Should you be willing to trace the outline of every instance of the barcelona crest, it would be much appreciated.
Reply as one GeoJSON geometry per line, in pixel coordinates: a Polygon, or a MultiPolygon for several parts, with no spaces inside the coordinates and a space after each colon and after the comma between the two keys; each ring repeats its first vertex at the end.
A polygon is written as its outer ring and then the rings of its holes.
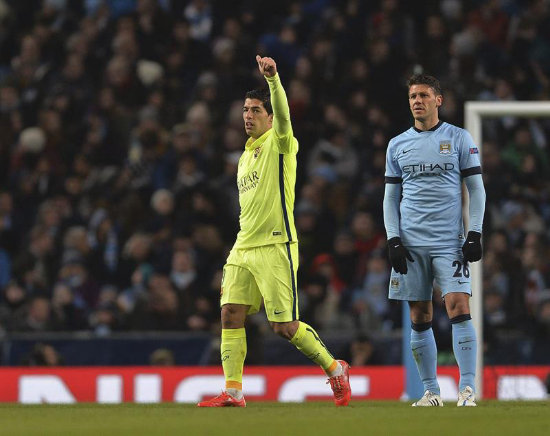
{"type": "Polygon", "coordinates": [[[254,149],[254,151],[253,155],[254,159],[257,159],[261,152],[262,147],[258,147],[254,149]]]}

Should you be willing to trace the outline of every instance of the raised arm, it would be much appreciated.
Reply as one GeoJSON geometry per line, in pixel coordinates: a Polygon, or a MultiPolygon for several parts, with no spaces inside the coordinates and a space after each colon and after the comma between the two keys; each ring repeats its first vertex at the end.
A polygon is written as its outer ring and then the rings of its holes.
{"type": "Polygon", "coordinates": [[[273,128],[275,135],[279,138],[288,137],[292,140],[292,128],[288,103],[285,91],[282,85],[277,70],[276,62],[271,57],[261,57],[257,54],[256,59],[260,72],[264,75],[269,85],[274,118],[273,119],[273,128]]]}

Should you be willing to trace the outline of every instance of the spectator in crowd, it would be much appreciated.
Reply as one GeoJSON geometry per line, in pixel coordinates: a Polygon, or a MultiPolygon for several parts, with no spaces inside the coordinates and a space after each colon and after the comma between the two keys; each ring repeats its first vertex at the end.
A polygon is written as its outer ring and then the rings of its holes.
{"type": "Polygon", "coordinates": [[[388,264],[384,252],[379,252],[372,255],[367,261],[367,265],[364,277],[360,287],[354,290],[352,307],[358,327],[362,331],[379,331],[384,330],[388,331],[393,328],[390,315],[390,303],[387,297],[387,285],[389,278],[388,264]]]}
{"type": "Polygon", "coordinates": [[[343,353],[349,360],[353,366],[380,365],[384,363],[380,355],[380,351],[378,347],[368,335],[360,334],[348,345],[348,353],[343,353]]]}
{"type": "Polygon", "coordinates": [[[175,366],[175,360],[173,352],[171,350],[164,348],[159,348],[154,351],[150,356],[150,364],[153,366],[175,366]]]}
{"type": "Polygon", "coordinates": [[[0,331],[4,333],[12,328],[12,324],[16,313],[20,312],[21,308],[27,302],[27,295],[25,289],[20,284],[13,280],[12,280],[3,288],[2,297],[2,302],[0,305],[0,331]]]}
{"type": "Polygon", "coordinates": [[[146,294],[138,301],[130,319],[130,327],[135,330],[150,330],[161,331],[180,330],[184,329],[185,323],[185,318],[182,312],[179,298],[167,275],[154,273],[150,279],[146,294]]]}
{"type": "Polygon", "coordinates": [[[51,309],[51,305],[50,301],[46,296],[36,295],[15,313],[12,320],[11,329],[13,331],[26,332],[36,332],[53,331],[57,330],[59,326],[57,318],[51,309]]]}
{"type": "Polygon", "coordinates": [[[25,366],[59,366],[63,365],[64,359],[59,353],[52,345],[45,343],[38,342],[34,345],[31,351],[28,355],[23,358],[21,364],[25,366]]]}

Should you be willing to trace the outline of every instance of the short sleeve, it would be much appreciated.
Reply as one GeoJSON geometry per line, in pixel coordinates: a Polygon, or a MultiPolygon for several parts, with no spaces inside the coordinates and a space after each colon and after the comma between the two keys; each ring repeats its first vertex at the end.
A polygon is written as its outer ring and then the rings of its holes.
{"type": "Polygon", "coordinates": [[[402,172],[394,155],[394,147],[392,146],[392,142],[391,140],[387,148],[386,157],[385,182],[388,183],[402,183],[402,172]]]}
{"type": "Polygon", "coordinates": [[[459,160],[460,168],[462,177],[467,177],[476,174],[481,174],[481,168],[479,154],[479,150],[472,137],[468,131],[462,129],[462,141],[460,141],[459,160]]]}

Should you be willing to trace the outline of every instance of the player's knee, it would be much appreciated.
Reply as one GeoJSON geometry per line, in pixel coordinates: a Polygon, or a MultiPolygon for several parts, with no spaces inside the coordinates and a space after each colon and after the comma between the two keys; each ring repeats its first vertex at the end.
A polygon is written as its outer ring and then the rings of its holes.
{"type": "Polygon", "coordinates": [[[447,312],[449,319],[453,319],[457,317],[462,317],[470,314],[470,310],[468,305],[466,304],[457,304],[450,307],[448,308],[447,312]]]}
{"type": "Polygon", "coordinates": [[[429,313],[420,312],[420,313],[411,314],[411,319],[412,323],[417,324],[421,324],[430,323],[432,320],[432,315],[433,314],[429,313]]]}
{"type": "Polygon", "coordinates": [[[411,307],[410,314],[411,321],[416,324],[422,324],[427,323],[432,321],[433,313],[430,307],[426,306],[415,306],[411,307]]]}
{"type": "Polygon", "coordinates": [[[416,317],[423,320],[427,318],[431,318],[433,311],[433,305],[431,300],[429,301],[409,301],[408,303],[411,317],[416,317]]]}
{"type": "Polygon", "coordinates": [[[244,323],[246,315],[246,311],[239,305],[225,304],[221,309],[221,314],[222,328],[240,328],[244,327],[244,323]]]}
{"type": "Polygon", "coordinates": [[[296,332],[297,325],[296,327],[293,322],[281,323],[276,322],[272,322],[271,325],[274,332],[278,335],[290,341],[296,332]]]}
{"type": "Polygon", "coordinates": [[[275,333],[281,337],[289,339],[287,336],[288,334],[287,327],[285,324],[279,323],[271,323],[272,328],[275,333]]]}
{"type": "Polygon", "coordinates": [[[470,313],[469,303],[468,300],[462,299],[453,299],[445,303],[446,305],[447,311],[449,318],[452,318],[470,313]]]}

